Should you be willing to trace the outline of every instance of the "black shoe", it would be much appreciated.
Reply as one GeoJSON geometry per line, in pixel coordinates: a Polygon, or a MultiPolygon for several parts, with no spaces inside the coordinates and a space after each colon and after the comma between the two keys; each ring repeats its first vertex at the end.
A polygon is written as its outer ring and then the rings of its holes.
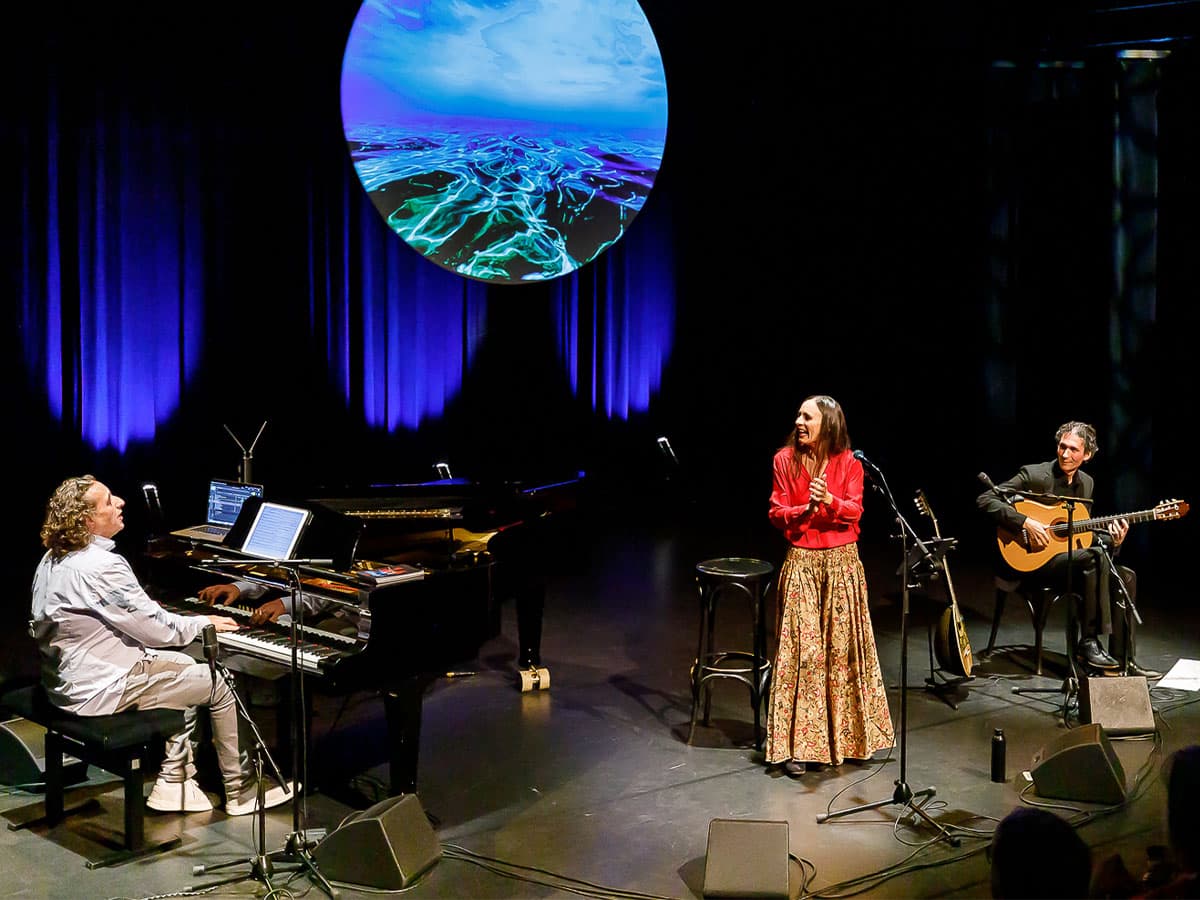
{"type": "Polygon", "coordinates": [[[1143,677],[1149,680],[1156,680],[1163,678],[1163,673],[1149,668],[1144,667],[1138,664],[1136,660],[1130,660],[1128,667],[1128,674],[1143,677]]]}
{"type": "Polygon", "coordinates": [[[1081,661],[1094,668],[1101,669],[1117,669],[1121,664],[1101,647],[1097,638],[1093,637],[1082,640],[1079,646],[1079,654],[1081,661]]]}
{"type": "Polygon", "coordinates": [[[788,760],[783,765],[784,771],[789,777],[798,778],[805,774],[806,770],[806,763],[796,760],[788,760]]]}

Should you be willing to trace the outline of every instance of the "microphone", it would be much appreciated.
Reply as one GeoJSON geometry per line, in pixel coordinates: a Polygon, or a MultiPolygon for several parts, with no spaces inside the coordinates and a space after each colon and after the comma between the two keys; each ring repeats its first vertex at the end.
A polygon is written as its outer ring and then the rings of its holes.
{"type": "Polygon", "coordinates": [[[857,460],[870,469],[877,473],[880,471],[877,466],[869,460],[861,450],[854,450],[852,455],[857,460]]]}
{"type": "Polygon", "coordinates": [[[202,635],[203,655],[208,662],[213,682],[215,683],[216,677],[216,665],[219,649],[216,629],[215,625],[210,623],[202,628],[202,635]]]}
{"type": "Polygon", "coordinates": [[[672,464],[678,466],[679,461],[667,437],[661,436],[657,438],[657,443],[665,458],[669,460],[672,464]]]}
{"type": "Polygon", "coordinates": [[[976,477],[996,495],[1011,503],[1011,502],[1022,499],[1020,496],[1009,491],[1004,490],[992,482],[989,476],[984,472],[979,472],[976,477]]]}

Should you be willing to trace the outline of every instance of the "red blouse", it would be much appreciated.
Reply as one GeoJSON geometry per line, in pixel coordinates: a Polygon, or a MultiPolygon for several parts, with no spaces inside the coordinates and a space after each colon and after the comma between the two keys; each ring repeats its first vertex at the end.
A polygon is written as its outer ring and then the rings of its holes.
{"type": "Polygon", "coordinates": [[[811,478],[801,465],[792,466],[793,452],[789,446],[776,451],[773,462],[774,476],[768,517],[774,526],[782,531],[789,542],[798,547],[827,549],[857,542],[862,512],[864,476],[862,464],[847,450],[830,457],[825,472],[826,482],[833,499],[830,504],[820,503],[814,511],[809,509],[811,478]]]}

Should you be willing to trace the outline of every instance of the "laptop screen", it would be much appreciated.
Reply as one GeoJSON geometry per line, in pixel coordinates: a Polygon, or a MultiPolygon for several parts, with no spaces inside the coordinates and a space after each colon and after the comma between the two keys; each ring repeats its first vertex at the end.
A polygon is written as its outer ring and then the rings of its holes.
{"type": "Polygon", "coordinates": [[[212,479],[209,486],[207,520],[209,524],[217,525],[232,526],[236,520],[246,499],[250,497],[261,497],[263,493],[263,486],[258,484],[248,484],[222,479],[212,479]]]}
{"type": "Polygon", "coordinates": [[[241,549],[244,554],[272,560],[284,560],[291,557],[312,515],[309,510],[263,501],[257,512],[241,549]]]}

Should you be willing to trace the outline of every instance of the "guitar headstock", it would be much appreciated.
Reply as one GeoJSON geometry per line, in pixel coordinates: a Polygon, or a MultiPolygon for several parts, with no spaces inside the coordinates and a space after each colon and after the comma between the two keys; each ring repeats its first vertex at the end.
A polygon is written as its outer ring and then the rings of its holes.
{"type": "Polygon", "coordinates": [[[921,489],[918,489],[915,496],[914,501],[918,513],[931,519],[935,519],[927,499],[921,489]]]}
{"type": "Polygon", "coordinates": [[[1153,512],[1155,520],[1167,520],[1180,518],[1188,512],[1190,506],[1186,502],[1176,499],[1170,500],[1163,500],[1154,508],[1153,512]]]}

